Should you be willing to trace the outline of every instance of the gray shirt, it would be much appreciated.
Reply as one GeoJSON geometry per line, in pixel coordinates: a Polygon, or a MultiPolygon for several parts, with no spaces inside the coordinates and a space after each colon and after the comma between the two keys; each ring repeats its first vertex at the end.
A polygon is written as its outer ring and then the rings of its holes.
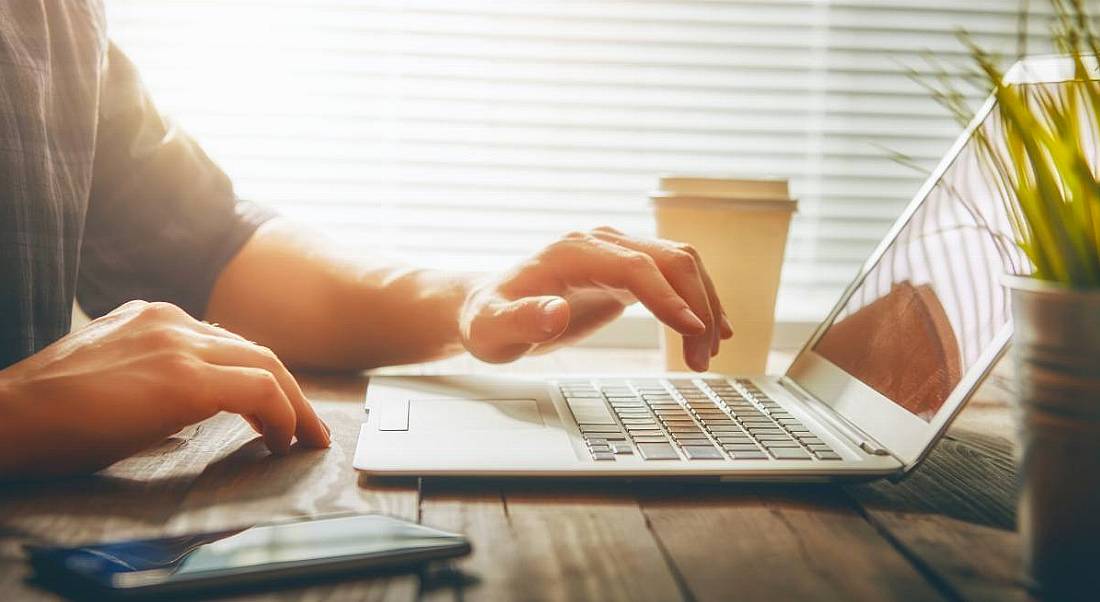
{"type": "Polygon", "coordinates": [[[95,0],[20,0],[0,3],[0,369],[34,353],[68,332],[74,296],[93,318],[132,298],[173,302],[200,318],[217,275],[270,213],[236,198],[231,182],[192,139],[158,113],[142,85],[133,64],[108,40],[102,2],[95,0]]]}

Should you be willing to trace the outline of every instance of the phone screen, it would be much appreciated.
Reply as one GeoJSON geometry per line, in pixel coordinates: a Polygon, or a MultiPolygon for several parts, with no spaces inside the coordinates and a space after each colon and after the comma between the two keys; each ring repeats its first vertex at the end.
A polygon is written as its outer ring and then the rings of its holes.
{"type": "Polygon", "coordinates": [[[456,556],[469,549],[463,536],[380,515],[356,515],[316,519],[157,539],[127,541],[61,549],[57,548],[38,550],[37,555],[47,555],[54,569],[69,573],[78,573],[110,588],[132,589],[173,582],[201,580],[210,577],[332,565],[341,561],[366,560],[399,556],[414,558],[433,549],[454,552],[440,556],[456,556]]]}

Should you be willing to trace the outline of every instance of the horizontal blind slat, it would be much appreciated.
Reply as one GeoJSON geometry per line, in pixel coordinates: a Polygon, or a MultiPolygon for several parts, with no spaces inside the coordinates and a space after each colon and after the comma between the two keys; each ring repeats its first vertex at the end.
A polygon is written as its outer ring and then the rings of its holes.
{"type": "MultiPolygon", "coordinates": [[[[647,236],[655,230],[646,197],[661,173],[702,171],[787,177],[802,206],[792,225],[780,301],[784,312],[820,311],[841,289],[925,177],[892,159],[895,152],[930,170],[946,150],[959,128],[910,76],[932,73],[924,53],[933,52],[958,74],[967,56],[955,33],[965,27],[983,44],[1011,55],[1016,50],[1019,3],[1011,0],[775,1],[730,0],[519,2],[424,0],[116,0],[108,4],[109,30],[140,67],[160,106],[196,136],[234,179],[239,192],[346,239],[353,253],[389,252],[444,267],[498,270],[565,230],[611,223],[647,236]]],[[[1039,51],[1050,10],[1042,3],[1034,3],[1029,47],[1039,51]]],[[[968,94],[975,104],[985,95],[979,89],[968,94]]]]}

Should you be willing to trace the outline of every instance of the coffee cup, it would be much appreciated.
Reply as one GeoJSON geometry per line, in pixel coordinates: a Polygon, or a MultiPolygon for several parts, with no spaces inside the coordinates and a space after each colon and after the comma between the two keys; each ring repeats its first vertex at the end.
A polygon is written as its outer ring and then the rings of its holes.
{"type": "MultiPolygon", "coordinates": [[[[724,342],[719,354],[711,360],[710,371],[731,374],[758,374],[764,372],[773,335],[775,306],[790,221],[798,203],[789,196],[787,181],[782,179],[751,179],[708,176],[670,175],[660,179],[659,189],[650,195],[659,237],[690,244],[698,251],[714,283],[717,294],[733,327],[734,337],[724,342]]],[[[664,327],[662,344],[668,371],[687,371],[679,335],[664,327]]]]}

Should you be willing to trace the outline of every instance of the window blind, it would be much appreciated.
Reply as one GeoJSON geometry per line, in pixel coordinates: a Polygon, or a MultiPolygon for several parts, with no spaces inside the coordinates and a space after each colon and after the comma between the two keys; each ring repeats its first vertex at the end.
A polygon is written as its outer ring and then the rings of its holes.
{"type": "MultiPolygon", "coordinates": [[[[925,177],[890,157],[896,151],[924,168],[933,168],[959,129],[909,74],[926,69],[925,52],[949,63],[966,61],[955,31],[964,27],[984,46],[1015,54],[1019,21],[1017,0],[828,1],[824,0],[749,1],[231,0],[113,0],[107,5],[111,35],[138,64],[160,107],[196,136],[234,179],[240,195],[270,204],[285,214],[312,223],[361,254],[384,252],[428,265],[464,269],[501,269],[567,230],[610,224],[646,236],[655,231],[646,197],[661,173],[706,172],[789,178],[801,205],[792,227],[779,300],[779,319],[821,318],[925,177]]],[[[1033,32],[1047,31],[1042,17],[1031,22],[1033,32]]]]}

